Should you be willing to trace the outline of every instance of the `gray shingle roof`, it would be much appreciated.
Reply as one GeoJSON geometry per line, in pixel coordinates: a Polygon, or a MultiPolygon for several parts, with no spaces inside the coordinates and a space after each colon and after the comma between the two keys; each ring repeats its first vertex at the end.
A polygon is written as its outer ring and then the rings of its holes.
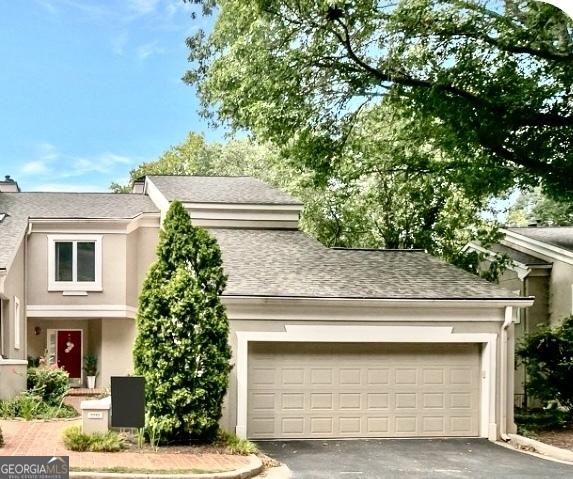
{"type": "Polygon", "coordinates": [[[420,299],[477,299],[516,298],[515,293],[503,289],[421,251],[387,250],[342,250],[326,248],[302,232],[281,230],[258,230],[213,229],[212,231],[222,247],[225,271],[229,275],[226,295],[323,297],[420,299]]]}
{"type": "Polygon", "coordinates": [[[527,253],[522,252],[505,245],[495,244],[488,248],[497,253],[506,254],[513,260],[523,264],[531,266],[538,265],[550,265],[551,263],[527,253]]]}
{"type": "Polygon", "coordinates": [[[532,239],[550,244],[567,250],[573,252],[573,226],[569,227],[516,227],[506,228],[510,231],[528,237],[532,239]]]}
{"type": "Polygon", "coordinates": [[[12,257],[24,232],[30,217],[35,218],[132,218],[144,212],[159,212],[148,196],[131,194],[95,193],[71,193],[28,192],[24,193],[0,193],[0,212],[9,214],[0,224],[0,268],[5,268],[12,257]]]}
{"type": "Polygon", "coordinates": [[[177,176],[150,176],[151,181],[169,201],[177,200],[185,202],[200,203],[252,204],[284,204],[295,205],[302,204],[298,200],[278,189],[274,188],[259,180],[252,177],[177,176]]]}

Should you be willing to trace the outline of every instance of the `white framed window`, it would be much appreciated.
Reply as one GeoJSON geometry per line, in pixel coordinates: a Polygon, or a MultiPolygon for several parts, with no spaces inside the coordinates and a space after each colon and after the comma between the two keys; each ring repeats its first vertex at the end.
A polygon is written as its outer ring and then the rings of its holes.
{"type": "Polygon", "coordinates": [[[102,291],[102,235],[48,235],[48,291],[102,291]]]}
{"type": "Polygon", "coordinates": [[[14,297],[14,349],[20,349],[21,324],[21,314],[20,301],[18,297],[14,297]]]}

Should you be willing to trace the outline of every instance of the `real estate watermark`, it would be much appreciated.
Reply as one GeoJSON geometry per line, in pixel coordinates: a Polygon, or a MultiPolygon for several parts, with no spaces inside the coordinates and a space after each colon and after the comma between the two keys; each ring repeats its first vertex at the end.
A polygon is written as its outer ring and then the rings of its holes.
{"type": "Polygon", "coordinates": [[[0,479],[69,479],[69,456],[0,456],[0,479]]]}

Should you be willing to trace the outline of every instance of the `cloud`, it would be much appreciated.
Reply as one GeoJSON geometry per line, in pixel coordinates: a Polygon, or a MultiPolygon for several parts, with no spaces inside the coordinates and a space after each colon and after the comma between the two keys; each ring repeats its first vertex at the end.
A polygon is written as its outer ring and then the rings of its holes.
{"type": "Polygon", "coordinates": [[[153,55],[162,54],[165,50],[157,45],[157,42],[150,42],[152,43],[147,43],[139,46],[136,51],[137,56],[140,60],[144,60],[153,55]]]}
{"type": "Polygon", "coordinates": [[[159,3],[159,0],[129,0],[129,6],[132,11],[139,15],[144,15],[149,14],[155,12],[159,3]]]}
{"type": "Polygon", "coordinates": [[[21,169],[21,173],[29,175],[45,174],[49,172],[49,169],[46,161],[38,160],[34,160],[36,161],[32,161],[25,163],[21,169]]]}
{"type": "Polygon", "coordinates": [[[128,166],[134,164],[136,161],[129,157],[110,152],[106,152],[101,154],[90,156],[82,156],[66,154],[62,153],[53,145],[49,143],[42,143],[37,146],[37,152],[35,158],[27,162],[21,167],[20,172],[21,176],[35,177],[41,179],[48,179],[55,188],[61,186],[55,181],[77,177],[77,178],[91,175],[115,175],[118,169],[124,172],[128,166]]]}

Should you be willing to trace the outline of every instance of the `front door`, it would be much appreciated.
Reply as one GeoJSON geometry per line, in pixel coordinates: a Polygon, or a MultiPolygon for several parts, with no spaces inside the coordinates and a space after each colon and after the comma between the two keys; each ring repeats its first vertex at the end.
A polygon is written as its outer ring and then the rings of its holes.
{"type": "Polygon", "coordinates": [[[79,381],[81,380],[82,364],[82,330],[57,330],[57,342],[56,355],[57,365],[69,373],[70,379],[79,381]]]}

